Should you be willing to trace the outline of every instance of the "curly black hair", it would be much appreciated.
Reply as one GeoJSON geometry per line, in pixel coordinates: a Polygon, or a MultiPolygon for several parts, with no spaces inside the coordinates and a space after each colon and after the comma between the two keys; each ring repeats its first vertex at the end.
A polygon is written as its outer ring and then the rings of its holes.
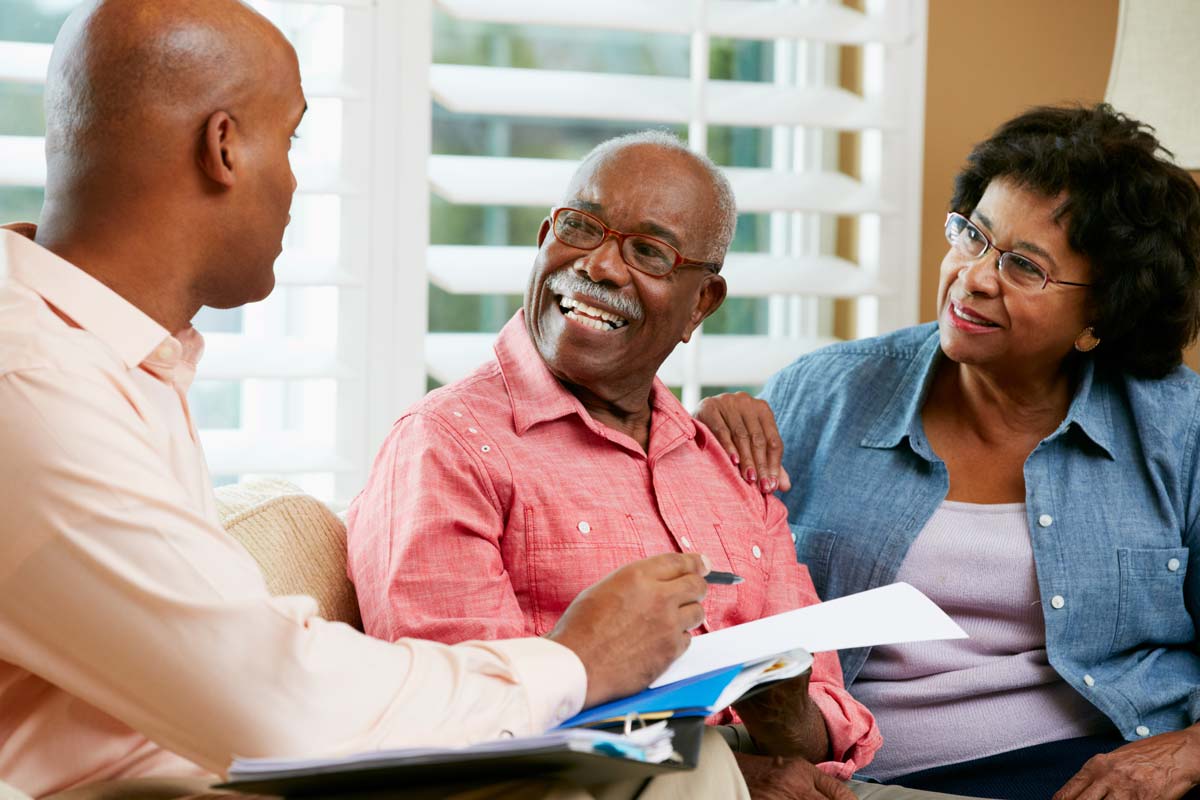
{"type": "Polygon", "coordinates": [[[1144,377],[1161,378],[1181,363],[1184,349],[1200,334],[1200,189],[1189,174],[1175,164],[1147,125],[1118,112],[1106,103],[1090,107],[1036,107],[1003,124],[992,136],[975,147],[955,182],[951,209],[969,216],[993,179],[1004,178],[1051,198],[1065,192],[1066,199],[1056,214],[1066,220],[1069,245],[1089,260],[1092,270],[1090,294],[1094,312],[1093,327],[1102,344],[1091,353],[1099,365],[1144,377]]]}

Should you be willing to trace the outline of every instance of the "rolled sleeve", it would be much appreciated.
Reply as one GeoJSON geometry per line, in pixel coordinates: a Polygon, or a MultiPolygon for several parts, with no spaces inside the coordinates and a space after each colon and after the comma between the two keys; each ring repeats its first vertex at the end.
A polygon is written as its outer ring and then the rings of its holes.
{"type": "MultiPolygon", "coordinates": [[[[841,780],[846,780],[869,763],[882,744],[882,737],[873,717],[865,707],[853,698],[840,683],[840,667],[837,667],[839,679],[837,684],[826,681],[810,681],[809,696],[820,710],[825,721],[830,743],[831,760],[816,765],[823,771],[841,780]]],[[[830,654],[819,654],[832,656],[833,665],[837,665],[836,655],[830,654]]]]}

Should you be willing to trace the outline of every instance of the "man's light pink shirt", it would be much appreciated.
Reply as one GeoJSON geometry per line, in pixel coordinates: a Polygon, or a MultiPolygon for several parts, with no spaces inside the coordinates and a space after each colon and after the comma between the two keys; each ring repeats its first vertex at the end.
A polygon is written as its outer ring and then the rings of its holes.
{"type": "Polygon", "coordinates": [[[540,638],[454,646],[409,640],[388,644],[319,618],[308,596],[270,598],[254,559],[219,527],[208,474],[185,398],[204,344],[193,328],[173,335],[98,281],[14,231],[0,230],[0,604],[0,779],[36,797],[92,781],[122,777],[222,773],[233,756],[311,755],[414,745],[455,745],[544,729],[580,709],[587,684],[581,662],[565,648],[540,638]]]}

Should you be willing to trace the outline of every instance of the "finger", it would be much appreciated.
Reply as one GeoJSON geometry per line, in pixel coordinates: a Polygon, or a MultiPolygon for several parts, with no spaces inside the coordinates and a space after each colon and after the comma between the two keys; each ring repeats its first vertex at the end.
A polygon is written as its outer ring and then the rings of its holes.
{"type": "Polygon", "coordinates": [[[718,405],[705,398],[697,410],[697,418],[706,425],[711,432],[717,439],[724,451],[729,455],[732,462],[736,465],[740,463],[740,457],[732,437],[731,432],[718,405]]]}
{"type": "Polygon", "coordinates": [[[677,608],[702,601],[705,597],[709,587],[702,577],[692,574],[688,574],[671,580],[662,588],[667,592],[666,598],[670,608],[677,608]]]}
{"type": "Polygon", "coordinates": [[[1067,781],[1053,797],[1052,800],[1078,800],[1083,792],[1093,785],[1095,777],[1093,770],[1094,764],[1090,759],[1074,776],[1067,781]]]}
{"type": "Polygon", "coordinates": [[[739,416],[727,418],[734,444],[739,455],[738,462],[743,479],[751,483],[756,483],[758,478],[754,456],[753,445],[750,432],[747,428],[745,417],[739,416]]]}
{"type": "Polygon", "coordinates": [[[1082,776],[1082,773],[1077,773],[1052,796],[1051,800],[1075,800],[1080,792],[1089,785],[1090,781],[1082,776]]]}
{"type": "Polygon", "coordinates": [[[679,619],[682,624],[682,630],[689,631],[696,629],[705,623],[705,612],[703,606],[697,602],[683,605],[679,607],[679,619]]]}
{"type": "Polygon", "coordinates": [[[1107,782],[1102,778],[1094,780],[1085,773],[1081,772],[1071,779],[1055,797],[1062,796],[1062,800],[1101,800],[1107,796],[1109,788],[1107,782]]]}
{"type": "Polygon", "coordinates": [[[770,463],[767,456],[768,443],[766,434],[758,417],[753,417],[746,421],[746,427],[748,432],[754,467],[757,473],[759,487],[764,493],[773,490],[765,487],[772,485],[772,476],[770,472],[770,463]]]}
{"type": "Polygon", "coordinates": [[[701,554],[695,553],[664,553],[635,563],[634,565],[649,577],[657,580],[668,581],[687,575],[705,576],[711,570],[711,566],[707,558],[701,554]]]}
{"type": "Polygon", "coordinates": [[[759,472],[764,476],[760,478],[760,488],[764,494],[775,491],[779,488],[778,476],[782,469],[781,465],[783,448],[781,440],[771,425],[763,424],[763,435],[765,442],[765,448],[764,461],[759,464],[759,472]]]}
{"type": "Polygon", "coordinates": [[[814,786],[822,795],[830,800],[856,800],[855,795],[840,781],[816,769],[814,777],[814,786]]]}
{"type": "Polygon", "coordinates": [[[781,464],[779,474],[777,477],[779,485],[778,486],[778,491],[786,493],[791,489],[791,483],[790,476],[786,469],[781,464]]]}

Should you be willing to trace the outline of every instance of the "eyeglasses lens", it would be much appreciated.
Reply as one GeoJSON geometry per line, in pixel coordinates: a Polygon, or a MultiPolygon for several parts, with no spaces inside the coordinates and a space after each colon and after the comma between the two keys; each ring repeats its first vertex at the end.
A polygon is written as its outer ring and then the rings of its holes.
{"type": "MultiPolygon", "coordinates": [[[[980,257],[989,249],[989,241],[979,229],[962,216],[953,213],[947,220],[945,228],[946,239],[955,249],[972,260],[980,257]]],[[[1001,277],[1008,283],[1020,289],[1042,289],[1047,282],[1047,276],[1036,264],[1014,253],[1006,252],[1001,255],[997,265],[1001,277]]]]}
{"type": "Polygon", "coordinates": [[[948,242],[965,255],[971,258],[978,258],[988,249],[988,240],[978,229],[962,216],[956,215],[951,215],[946,222],[945,234],[948,242]]]}
{"type": "MultiPolygon", "coordinates": [[[[622,256],[627,263],[652,276],[662,276],[671,272],[677,262],[677,254],[669,245],[652,238],[634,235],[623,236],[621,247],[622,256]]],[[[604,241],[605,233],[603,225],[588,215],[572,209],[562,209],[555,218],[554,234],[559,241],[571,247],[587,250],[595,249],[604,241]]]]}

